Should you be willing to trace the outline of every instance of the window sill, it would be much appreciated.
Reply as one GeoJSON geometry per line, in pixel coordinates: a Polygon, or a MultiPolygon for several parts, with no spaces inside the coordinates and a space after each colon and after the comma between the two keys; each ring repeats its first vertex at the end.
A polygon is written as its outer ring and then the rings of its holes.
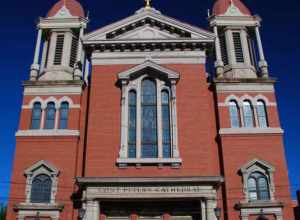
{"type": "Polygon", "coordinates": [[[64,205],[63,204],[53,203],[46,204],[42,203],[19,203],[14,205],[14,210],[18,211],[21,210],[35,210],[44,211],[42,210],[51,211],[62,211],[64,209],[64,205]]]}
{"type": "Polygon", "coordinates": [[[56,129],[50,130],[44,129],[40,129],[38,130],[20,130],[16,132],[16,137],[31,137],[48,136],[80,136],[80,134],[79,130],[70,130],[56,129]]]}
{"type": "Polygon", "coordinates": [[[219,130],[219,134],[222,135],[230,135],[247,134],[282,134],[284,133],[283,129],[279,128],[274,128],[268,127],[270,128],[223,128],[219,130]]]}
{"type": "Polygon", "coordinates": [[[258,200],[256,201],[252,201],[246,202],[248,201],[238,202],[240,203],[236,204],[236,208],[239,210],[245,208],[261,208],[284,207],[284,204],[278,201],[268,200],[258,200]]]}
{"type": "Polygon", "coordinates": [[[168,159],[163,158],[155,159],[157,158],[152,158],[134,159],[124,159],[119,158],[117,161],[118,166],[122,168],[126,167],[129,165],[134,165],[138,166],[143,165],[153,165],[151,164],[158,165],[170,165],[175,168],[179,168],[180,167],[182,163],[182,159],[180,158],[166,158],[168,159]]]}

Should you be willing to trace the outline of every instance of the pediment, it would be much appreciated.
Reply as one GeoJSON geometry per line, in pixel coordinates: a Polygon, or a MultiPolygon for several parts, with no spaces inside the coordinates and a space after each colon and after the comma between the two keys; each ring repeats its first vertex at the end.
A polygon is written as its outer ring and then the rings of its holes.
{"type": "Polygon", "coordinates": [[[152,40],[161,39],[173,39],[198,40],[202,42],[214,42],[215,35],[208,31],[188,24],[164,15],[154,9],[147,10],[145,9],[141,9],[133,15],[112,24],[99,29],[86,35],[85,35],[83,39],[84,43],[95,43],[108,40],[113,41],[122,41],[135,39],[139,40],[148,39],[154,39],[152,40]]]}
{"type": "Polygon", "coordinates": [[[155,72],[159,74],[158,75],[165,77],[171,80],[176,80],[176,81],[180,78],[180,74],[179,73],[155,63],[151,61],[147,60],[147,61],[130,69],[120,73],[118,75],[119,80],[127,80],[136,75],[143,72],[143,70],[147,70],[150,69],[155,72]]]}
{"type": "Polygon", "coordinates": [[[46,161],[42,160],[41,160],[25,170],[25,175],[32,175],[34,173],[48,173],[53,175],[57,175],[59,174],[59,170],[53,165],[46,161]]]}
{"type": "Polygon", "coordinates": [[[132,40],[133,39],[176,39],[177,37],[176,35],[168,33],[167,31],[162,31],[160,30],[156,27],[152,27],[148,25],[146,25],[141,27],[125,33],[115,38],[116,39],[120,39],[120,40],[124,39],[124,40],[128,39],[132,40]]]}

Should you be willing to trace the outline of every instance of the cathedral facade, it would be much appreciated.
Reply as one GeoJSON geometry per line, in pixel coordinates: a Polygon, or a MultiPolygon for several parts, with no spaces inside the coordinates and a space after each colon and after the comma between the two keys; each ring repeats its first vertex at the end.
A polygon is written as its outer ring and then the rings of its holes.
{"type": "Polygon", "coordinates": [[[151,6],[150,1],[146,1],[146,5],[128,17],[114,23],[87,33],[88,19],[82,6],[75,0],[60,0],[51,9],[46,16],[39,19],[35,53],[29,79],[23,83],[24,93],[19,129],[16,133],[16,148],[7,220],[27,220],[31,219],[56,220],[261,220],[294,220],[283,141],[283,131],[280,124],[274,88],[275,80],[269,72],[260,34],[261,19],[253,14],[240,0],[218,0],[214,3],[207,30],[197,27],[167,16],[151,6]]]}

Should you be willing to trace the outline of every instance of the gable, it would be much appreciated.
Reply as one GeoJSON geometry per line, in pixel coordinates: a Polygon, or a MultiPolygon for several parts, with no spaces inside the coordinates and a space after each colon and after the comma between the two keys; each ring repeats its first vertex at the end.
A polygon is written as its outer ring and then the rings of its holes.
{"type": "Polygon", "coordinates": [[[150,25],[146,25],[141,27],[125,33],[120,35],[120,36],[115,37],[115,39],[156,39],[175,39],[177,36],[173,34],[171,34],[166,31],[162,31],[160,30],[156,27],[151,27],[150,25]]]}
{"type": "Polygon", "coordinates": [[[154,9],[146,10],[142,9],[133,15],[124,19],[85,35],[83,39],[85,43],[109,40],[111,41],[116,40],[123,41],[121,40],[142,39],[154,39],[152,40],[161,39],[173,39],[198,40],[202,42],[213,42],[215,37],[213,33],[177,20],[163,15],[159,12],[154,9]]]}

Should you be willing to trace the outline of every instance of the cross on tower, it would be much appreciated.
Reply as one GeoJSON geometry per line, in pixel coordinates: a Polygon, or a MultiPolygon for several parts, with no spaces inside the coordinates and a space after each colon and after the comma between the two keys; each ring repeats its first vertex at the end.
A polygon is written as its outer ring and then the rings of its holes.
{"type": "Polygon", "coordinates": [[[146,4],[145,7],[146,9],[150,9],[151,7],[151,1],[153,0],[145,0],[146,4]]]}

